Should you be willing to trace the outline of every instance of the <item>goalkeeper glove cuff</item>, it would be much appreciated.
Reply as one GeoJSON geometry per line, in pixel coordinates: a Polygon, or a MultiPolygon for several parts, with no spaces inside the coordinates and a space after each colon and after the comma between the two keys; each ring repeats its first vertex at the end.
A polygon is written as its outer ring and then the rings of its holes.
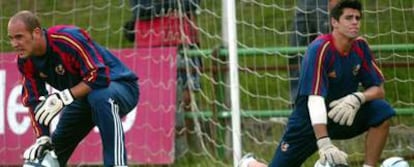
{"type": "Polygon", "coordinates": [[[361,92],[355,92],[351,94],[356,97],[360,103],[361,104],[365,103],[366,99],[363,93],[361,92]]]}
{"type": "Polygon", "coordinates": [[[70,90],[69,89],[65,89],[65,90],[58,92],[57,95],[58,95],[60,100],[62,101],[65,106],[71,104],[74,100],[74,98],[70,90]]]}
{"type": "Polygon", "coordinates": [[[318,138],[317,143],[319,149],[323,148],[327,146],[332,145],[332,143],[329,137],[328,136],[325,136],[318,138]]]}

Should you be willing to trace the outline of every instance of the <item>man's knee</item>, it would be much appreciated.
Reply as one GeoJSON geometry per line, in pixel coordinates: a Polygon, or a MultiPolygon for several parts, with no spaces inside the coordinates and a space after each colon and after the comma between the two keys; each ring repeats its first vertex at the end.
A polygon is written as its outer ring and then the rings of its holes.
{"type": "Polygon", "coordinates": [[[388,131],[391,125],[390,124],[390,119],[388,119],[384,121],[376,126],[371,127],[371,128],[375,128],[375,129],[388,131]]]}

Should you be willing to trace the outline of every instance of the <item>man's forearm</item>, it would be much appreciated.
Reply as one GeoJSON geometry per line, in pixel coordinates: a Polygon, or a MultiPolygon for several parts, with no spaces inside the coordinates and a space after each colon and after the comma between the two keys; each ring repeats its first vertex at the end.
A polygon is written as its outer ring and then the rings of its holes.
{"type": "Polygon", "coordinates": [[[369,88],[364,91],[363,92],[366,101],[369,101],[377,99],[383,99],[385,96],[385,92],[383,86],[384,85],[379,85],[381,86],[374,86],[369,88]]]}
{"type": "Polygon", "coordinates": [[[328,135],[327,128],[326,124],[315,124],[314,123],[313,128],[315,135],[316,139],[321,139],[319,138],[327,137],[328,135]]]}
{"type": "Polygon", "coordinates": [[[70,89],[70,90],[72,94],[75,99],[83,97],[87,95],[91,90],[91,89],[86,83],[82,82],[80,82],[80,83],[70,89]]]}

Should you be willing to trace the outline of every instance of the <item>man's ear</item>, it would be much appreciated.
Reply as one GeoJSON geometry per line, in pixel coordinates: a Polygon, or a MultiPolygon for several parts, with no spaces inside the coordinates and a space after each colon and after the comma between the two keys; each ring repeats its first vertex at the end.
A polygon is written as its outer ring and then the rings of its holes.
{"type": "Polygon", "coordinates": [[[332,18],[330,20],[332,28],[335,28],[337,26],[338,22],[336,19],[332,18]]]}
{"type": "Polygon", "coordinates": [[[33,37],[37,37],[35,38],[41,37],[42,33],[42,29],[38,27],[34,29],[32,33],[33,37]]]}

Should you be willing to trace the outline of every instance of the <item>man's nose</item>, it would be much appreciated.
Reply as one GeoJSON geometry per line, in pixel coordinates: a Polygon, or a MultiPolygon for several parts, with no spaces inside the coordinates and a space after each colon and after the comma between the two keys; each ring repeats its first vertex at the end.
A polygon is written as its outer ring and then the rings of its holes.
{"type": "Polygon", "coordinates": [[[352,19],[352,23],[355,24],[359,23],[360,19],[357,17],[353,17],[352,19]]]}
{"type": "Polygon", "coordinates": [[[360,21],[359,20],[358,21],[355,17],[353,20],[352,18],[352,23],[355,24],[356,24],[360,21]]]}

